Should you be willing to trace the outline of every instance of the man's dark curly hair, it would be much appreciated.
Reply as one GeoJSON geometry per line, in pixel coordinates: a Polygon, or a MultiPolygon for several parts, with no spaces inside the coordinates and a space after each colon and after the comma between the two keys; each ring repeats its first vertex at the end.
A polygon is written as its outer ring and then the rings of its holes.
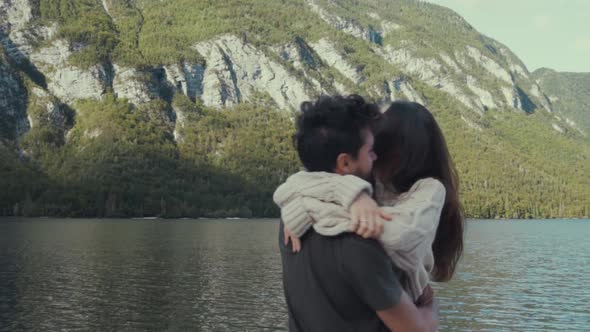
{"type": "Polygon", "coordinates": [[[358,152],[364,143],[363,130],[372,130],[376,121],[380,116],[379,108],[376,104],[367,102],[360,96],[355,95],[348,96],[322,96],[315,102],[304,102],[301,106],[301,111],[296,120],[297,131],[293,138],[293,142],[302,163],[308,171],[318,171],[333,172],[336,165],[337,156],[342,153],[350,154],[354,158],[358,157],[358,152]]]}

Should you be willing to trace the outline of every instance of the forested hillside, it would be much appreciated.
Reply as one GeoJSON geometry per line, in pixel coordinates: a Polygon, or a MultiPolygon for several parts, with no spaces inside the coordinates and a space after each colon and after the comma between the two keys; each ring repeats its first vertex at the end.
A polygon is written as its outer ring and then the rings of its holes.
{"type": "Polygon", "coordinates": [[[576,75],[559,80],[544,72],[529,73],[526,67],[506,46],[477,32],[465,20],[447,8],[411,0],[338,1],[318,0],[253,1],[43,0],[13,0],[0,3],[0,187],[0,214],[70,216],[275,217],[279,214],[270,197],[278,184],[301,166],[291,145],[293,118],[300,103],[323,94],[359,94],[384,105],[399,98],[423,103],[433,112],[443,128],[461,178],[461,197],[469,217],[486,218],[578,217],[590,215],[590,147],[584,78],[576,75]]]}

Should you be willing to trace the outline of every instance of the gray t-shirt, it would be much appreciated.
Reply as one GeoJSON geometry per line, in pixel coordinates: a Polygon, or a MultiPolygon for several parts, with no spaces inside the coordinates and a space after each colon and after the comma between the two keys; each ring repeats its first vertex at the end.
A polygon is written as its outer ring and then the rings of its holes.
{"type": "Polygon", "coordinates": [[[283,285],[289,313],[289,328],[290,332],[337,331],[389,331],[377,316],[376,311],[391,308],[399,303],[403,288],[398,280],[402,272],[395,266],[377,241],[364,239],[354,234],[345,234],[329,237],[322,236],[311,229],[301,238],[302,250],[298,253],[293,253],[290,244],[285,247],[283,240],[283,225],[281,222],[279,238],[283,268],[283,285]]]}

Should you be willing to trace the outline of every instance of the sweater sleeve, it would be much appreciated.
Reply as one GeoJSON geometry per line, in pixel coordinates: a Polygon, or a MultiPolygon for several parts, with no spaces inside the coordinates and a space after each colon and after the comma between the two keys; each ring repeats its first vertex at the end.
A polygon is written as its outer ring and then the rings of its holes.
{"type": "Polygon", "coordinates": [[[289,230],[294,236],[301,237],[313,223],[310,213],[306,210],[303,196],[299,194],[302,189],[303,181],[301,181],[306,172],[299,172],[290,176],[285,183],[281,184],[276,190],[273,195],[273,200],[281,210],[281,218],[284,224],[285,228],[289,230]]]}
{"type": "Polygon", "coordinates": [[[354,175],[340,175],[332,173],[318,172],[308,181],[299,194],[305,197],[311,198],[326,202],[331,202],[341,206],[347,210],[358,197],[361,193],[366,192],[369,196],[373,193],[371,184],[364,180],[354,175]]]}
{"type": "Polygon", "coordinates": [[[273,198],[275,202],[281,209],[281,217],[286,227],[296,236],[302,236],[312,223],[316,222],[317,228],[322,229],[326,227],[333,229],[341,229],[340,227],[334,228],[335,223],[350,221],[340,217],[343,211],[347,211],[351,205],[362,192],[372,193],[372,188],[369,183],[353,175],[341,175],[324,172],[308,172],[302,171],[293,175],[275,191],[273,198]],[[335,212],[333,216],[325,211],[335,212]],[[313,216],[323,216],[314,219],[313,216]],[[328,210],[326,204],[330,204],[328,210]]]}
{"type": "Polygon", "coordinates": [[[431,243],[428,239],[433,239],[437,229],[440,217],[445,200],[446,191],[444,185],[436,179],[428,178],[417,182],[409,191],[401,196],[399,201],[393,206],[385,206],[383,207],[386,212],[392,214],[393,220],[384,224],[384,231],[380,238],[387,252],[398,251],[406,251],[410,256],[419,257],[423,256],[421,252],[424,251],[424,254],[430,250],[431,243]]]}
{"type": "Polygon", "coordinates": [[[281,220],[283,221],[284,225],[293,235],[297,237],[301,237],[313,224],[313,220],[311,214],[307,210],[305,206],[305,198],[300,196],[296,197],[281,207],[281,220]]]}

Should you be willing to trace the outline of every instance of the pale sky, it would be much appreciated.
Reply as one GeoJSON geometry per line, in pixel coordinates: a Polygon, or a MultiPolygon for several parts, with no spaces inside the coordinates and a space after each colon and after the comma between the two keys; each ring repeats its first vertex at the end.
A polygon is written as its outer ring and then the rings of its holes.
{"type": "Polygon", "coordinates": [[[458,13],[477,30],[485,35],[495,39],[507,46],[522,60],[531,72],[540,67],[548,67],[559,71],[582,72],[590,72],[590,0],[428,0],[426,1],[447,7],[458,13]]]}

